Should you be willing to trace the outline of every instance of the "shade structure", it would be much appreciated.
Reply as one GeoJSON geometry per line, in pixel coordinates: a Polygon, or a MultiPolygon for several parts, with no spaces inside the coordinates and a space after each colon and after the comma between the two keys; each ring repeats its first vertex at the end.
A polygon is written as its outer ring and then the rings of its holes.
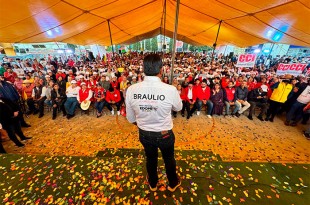
{"type": "MultiPolygon", "coordinates": [[[[9,43],[28,43],[57,41],[83,45],[96,44],[107,45],[111,44],[108,26],[109,19],[114,44],[127,44],[164,33],[171,38],[174,30],[176,0],[166,0],[166,12],[165,33],[163,25],[164,0],[61,0],[9,0],[0,0],[0,42],[9,43]]],[[[267,42],[282,43],[304,46],[310,46],[310,27],[308,23],[310,19],[310,0],[305,0],[199,0],[180,0],[179,22],[177,39],[196,45],[212,45],[215,40],[219,22],[223,19],[217,45],[234,45],[243,47],[267,42]]]]}

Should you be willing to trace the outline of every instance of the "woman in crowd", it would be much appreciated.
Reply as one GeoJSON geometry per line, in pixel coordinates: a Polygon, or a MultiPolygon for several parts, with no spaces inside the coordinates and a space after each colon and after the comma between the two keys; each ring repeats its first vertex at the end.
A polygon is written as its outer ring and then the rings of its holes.
{"type": "Polygon", "coordinates": [[[211,98],[210,98],[213,103],[213,111],[212,113],[216,115],[222,115],[223,111],[224,103],[224,93],[222,88],[221,90],[221,87],[219,83],[216,83],[214,86],[214,88],[211,93],[211,98]]]}
{"type": "Polygon", "coordinates": [[[66,111],[64,106],[65,100],[66,102],[66,97],[65,90],[59,87],[59,85],[55,83],[53,86],[53,90],[51,92],[51,96],[53,111],[52,118],[53,120],[56,119],[56,118],[58,111],[62,110],[63,114],[63,116],[66,116],[66,111]]]}

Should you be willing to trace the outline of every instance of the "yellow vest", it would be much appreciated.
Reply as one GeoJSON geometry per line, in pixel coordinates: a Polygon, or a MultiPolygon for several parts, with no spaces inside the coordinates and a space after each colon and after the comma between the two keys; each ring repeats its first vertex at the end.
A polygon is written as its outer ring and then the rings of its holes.
{"type": "Polygon", "coordinates": [[[287,84],[283,82],[279,83],[278,87],[275,89],[274,90],[272,94],[270,99],[274,101],[282,103],[286,102],[287,98],[289,94],[293,88],[292,84],[287,84]]]}

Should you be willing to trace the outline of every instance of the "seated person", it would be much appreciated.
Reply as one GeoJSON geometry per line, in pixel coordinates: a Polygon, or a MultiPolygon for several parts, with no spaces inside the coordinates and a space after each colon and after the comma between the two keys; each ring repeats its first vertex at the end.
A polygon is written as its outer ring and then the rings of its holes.
{"type": "Polygon", "coordinates": [[[109,110],[110,110],[112,115],[114,115],[114,109],[112,109],[112,105],[116,105],[117,109],[117,115],[120,115],[120,108],[122,103],[121,100],[121,96],[120,91],[116,88],[110,87],[106,94],[106,101],[108,102],[108,106],[107,106],[109,110]]]}
{"type": "Polygon", "coordinates": [[[251,120],[253,120],[252,116],[256,106],[261,108],[261,111],[259,115],[258,114],[258,119],[261,119],[259,120],[264,121],[263,117],[266,113],[268,105],[267,102],[268,98],[267,97],[268,87],[265,85],[261,85],[261,87],[255,89],[250,92],[248,98],[250,105],[250,109],[248,117],[251,120]]]}
{"type": "Polygon", "coordinates": [[[235,103],[236,99],[235,98],[235,91],[234,83],[230,81],[228,84],[229,85],[225,88],[224,89],[224,102],[226,106],[225,115],[226,116],[230,115],[229,114],[229,110],[231,106],[235,106],[235,108],[232,113],[233,117],[240,109],[239,104],[235,103]]]}
{"type": "Polygon", "coordinates": [[[57,111],[61,109],[63,113],[63,116],[66,116],[66,111],[64,105],[66,99],[66,95],[64,90],[61,89],[57,83],[56,82],[53,86],[53,90],[51,92],[51,96],[53,111],[52,120],[56,119],[57,113],[57,111]]]}

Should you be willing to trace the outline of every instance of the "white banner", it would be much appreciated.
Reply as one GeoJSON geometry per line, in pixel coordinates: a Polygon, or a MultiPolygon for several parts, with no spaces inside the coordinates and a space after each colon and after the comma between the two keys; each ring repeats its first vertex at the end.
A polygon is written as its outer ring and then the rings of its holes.
{"type": "Polygon", "coordinates": [[[238,60],[236,66],[237,67],[254,67],[256,60],[257,55],[255,54],[242,54],[238,56],[238,60]]]}
{"type": "Polygon", "coordinates": [[[277,73],[276,73],[278,76],[288,74],[295,76],[301,75],[303,72],[307,65],[307,64],[296,63],[290,64],[286,64],[280,63],[278,66],[277,73]]]}

